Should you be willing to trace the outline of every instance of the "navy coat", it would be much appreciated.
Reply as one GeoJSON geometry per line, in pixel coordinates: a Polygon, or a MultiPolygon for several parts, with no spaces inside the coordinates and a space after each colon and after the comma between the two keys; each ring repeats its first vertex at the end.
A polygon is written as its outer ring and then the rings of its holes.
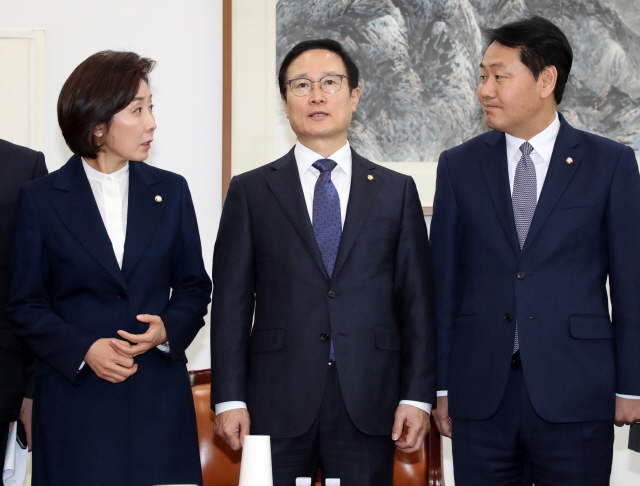
{"type": "Polygon", "coordinates": [[[436,307],[438,327],[438,389],[448,391],[450,416],[482,421],[495,413],[502,399],[510,369],[517,317],[522,367],[529,395],[536,413],[545,420],[560,423],[614,419],[616,393],[640,396],[640,253],[640,174],[632,148],[573,128],[560,115],[561,125],[542,190],[524,246],[520,251],[512,208],[504,133],[491,131],[443,153],[439,160],[431,238],[436,282],[436,307]],[[610,319],[606,288],[607,276],[610,282],[613,315],[610,319]]]}
{"type": "Polygon", "coordinates": [[[12,280],[8,310],[17,333],[23,337],[39,359],[34,400],[33,485],[146,485],[173,483],[201,483],[195,414],[186,365],[185,350],[203,325],[212,285],[203,265],[199,235],[194,209],[186,181],[181,176],[137,162],[130,162],[128,220],[122,271],[118,264],[79,156],[74,156],[60,170],[24,186],[19,198],[12,280]],[[113,384],[99,378],[87,365],[78,370],[90,346],[99,338],[114,337],[120,328],[135,334],[144,333],[149,325],[136,321],[136,314],[157,314],[163,319],[170,344],[170,354],[154,349],[135,358],[139,371],[121,384],[113,384]]]}

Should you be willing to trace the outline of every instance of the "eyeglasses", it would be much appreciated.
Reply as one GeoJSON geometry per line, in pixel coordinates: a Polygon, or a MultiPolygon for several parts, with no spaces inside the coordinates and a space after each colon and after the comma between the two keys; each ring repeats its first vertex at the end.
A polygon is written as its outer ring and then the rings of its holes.
{"type": "Polygon", "coordinates": [[[340,90],[343,79],[347,77],[346,75],[328,75],[323,77],[318,81],[314,81],[304,78],[298,78],[290,80],[286,82],[290,87],[293,94],[299,97],[307,96],[311,91],[314,83],[319,83],[321,88],[325,93],[334,94],[340,90]]]}

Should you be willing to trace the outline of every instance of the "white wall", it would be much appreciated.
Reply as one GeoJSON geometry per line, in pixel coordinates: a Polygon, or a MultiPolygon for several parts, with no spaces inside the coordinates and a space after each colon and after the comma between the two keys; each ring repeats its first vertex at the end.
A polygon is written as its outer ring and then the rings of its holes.
{"type": "MultiPolygon", "coordinates": [[[[210,272],[213,247],[221,210],[222,78],[222,0],[111,0],[107,2],[92,0],[0,0],[0,29],[41,29],[45,31],[45,80],[44,153],[50,171],[57,169],[65,163],[71,154],[62,137],[57,123],[56,104],[61,87],[74,68],[91,54],[105,49],[133,51],[157,61],[157,66],[150,78],[158,127],[148,161],[152,165],[179,173],[186,177],[192,193],[201,233],[206,268],[210,272]]],[[[190,369],[209,368],[208,319],[206,325],[188,351],[190,369]]]]}

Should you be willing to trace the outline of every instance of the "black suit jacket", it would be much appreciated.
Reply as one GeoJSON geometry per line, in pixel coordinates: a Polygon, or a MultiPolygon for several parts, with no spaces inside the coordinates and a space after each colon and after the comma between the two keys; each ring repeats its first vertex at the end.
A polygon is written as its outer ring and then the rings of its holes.
{"type": "Polygon", "coordinates": [[[23,343],[15,334],[7,318],[5,310],[8,296],[10,255],[14,231],[15,208],[20,187],[26,182],[46,174],[47,172],[43,153],[0,140],[0,422],[9,422],[17,420],[24,395],[31,397],[33,385],[33,356],[23,343]]]}
{"type": "Polygon", "coordinates": [[[411,178],[379,166],[354,153],[351,187],[343,233],[332,277],[328,277],[313,233],[293,150],[277,161],[233,178],[225,202],[214,253],[211,349],[212,359],[212,404],[239,399],[247,403],[252,423],[252,433],[294,438],[309,430],[319,410],[324,389],[330,343],[319,336],[333,332],[337,368],[345,405],[356,427],[371,435],[389,435],[399,399],[435,403],[435,337],[428,235],[415,184],[411,178]]]}

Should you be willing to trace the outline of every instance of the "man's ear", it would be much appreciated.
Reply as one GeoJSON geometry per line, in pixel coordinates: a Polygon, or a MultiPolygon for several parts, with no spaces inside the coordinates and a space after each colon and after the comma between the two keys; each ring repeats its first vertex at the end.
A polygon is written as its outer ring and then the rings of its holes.
{"type": "Polygon", "coordinates": [[[282,102],[283,100],[283,105],[284,111],[288,120],[289,117],[288,108],[288,104],[285,96],[281,96],[282,102]]]}
{"type": "Polygon", "coordinates": [[[541,88],[541,97],[545,99],[553,95],[555,88],[558,75],[557,70],[555,66],[549,65],[544,68],[540,74],[538,80],[540,84],[541,88]]]}
{"type": "Polygon", "coordinates": [[[360,88],[356,87],[351,91],[351,95],[352,111],[354,114],[356,112],[357,106],[360,98],[361,92],[360,88]]]}

